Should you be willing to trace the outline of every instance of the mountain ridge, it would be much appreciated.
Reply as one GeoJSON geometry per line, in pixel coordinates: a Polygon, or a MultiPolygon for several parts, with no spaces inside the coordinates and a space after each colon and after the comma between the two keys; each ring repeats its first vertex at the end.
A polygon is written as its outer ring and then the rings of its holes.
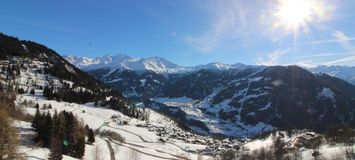
{"type": "MultiPolygon", "coordinates": [[[[155,56],[154,57],[140,58],[134,58],[130,56],[123,54],[119,54],[115,55],[107,55],[91,58],[83,56],[64,56],[64,58],[77,67],[86,71],[92,71],[101,69],[105,69],[109,68],[111,73],[118,69],[123,70],[129,70],[141,72],[148,71],[152,71],[158,74],[182,74],[199,70],[204,69],[226,70],[231,69],[244,69],[253,67],[260,68],[267,67],[262,65],[251,65],[240,63],[231,64],[227,64],[219,62],[214,62],[192,66],[184,66],[178,65],[164,58],[155,56]]],[[[355,85],[355,66],[327,66],[321,65],[316,67],[304,68],[314,73],[318,73],[320,74],[324,73],[347,81],[355,85]]]]}
{"type": "Polygon", "coordinates": [[[152,57],[142,58],[135,58],[122,54],[115,55],[107,55],[91,58],[86,57],[82,56],[64,56],[64,58],[81,69],[86,71],[90,71],[105,68],[110,68],[111,70],[118,69],[126,69],[138,71],[152,71],[159,74],[174,74],[185,73],[202,69],[212,69],[223,70],[237,68],[244,68],[253,67],[252,65],[248,65],[240,63],[232,64],[226,64],[219,62],[214,62],[192,66],[186,67],[188,66],[181,66],[176,64],[161,57],[156,56],[152,57]],[[121,57],[123,58],[116,58],[121,57]]]}

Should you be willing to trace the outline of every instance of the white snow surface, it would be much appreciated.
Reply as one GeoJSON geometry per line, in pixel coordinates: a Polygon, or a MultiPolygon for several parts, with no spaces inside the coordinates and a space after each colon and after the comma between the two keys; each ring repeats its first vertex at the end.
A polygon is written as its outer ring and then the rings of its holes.
{"type": "MultiPolygon", "coordinates": [[[[281,140],[285,143],[287,148],[293,148],[298,141],[298,139],[307,139],[314,136],[317,136],[317,134],[313,132],[305,131],[300,131],[299,133],[289,136],[285,136],[285,132],[281,131],[277,131],[275,135],[269,135],[268,137],[259,139],[252,140],[243,144],[243,149],[244,147],[245,151],[250,153],[251,154],[255,152],[256,151],[263,149],[267,152],[273,147],[275,138],[279,136],[282,136],[281,140]]],[[[322,144],[319,148],[320,156],[323,159],[346,159],[346,149],[351,149],[355,150],[355,145],[351,146],[347,146],[344,144],[330,145],[326,144],[322,144]]],[[[313,150],[313,149],[300,148],[300,159],[305,160],[311,160],[315,158],[312,156],[313,150]]]]}
{"type": "MultiPolygon", "coordinates": [[[[167,159],[175,159],[182,155],[187,155],[192,159],[197,159],[197,154],[185,152],[185,148],[197,152],[207,146],[203,145],[191,144],[180,140],[170,139],[166,144],[159,141],[160,137],[156,135],[156,133],[149,130],[149,128],[135,126],[139,124],[143,125],[147,123],[146,121],[142,121],[128,117],[117,111],[109,109],[95,107],[93,103],[81,104],[62,102],[52,100],[48,100],[39,93],[35,95],[26,94],[18,95],[15,103],[19,107],[23,107],[25,111],[32,115],[35,114],[36,109],[32,106],[23,106],[22,103],[25,99],[28,104],[32,104],[37,103],[41,106],[51,104],[53,108],[51,109],[40,109],[40,112],[49,112],[53,115],[55,110],[59,112],[63,110],[73,112],[78,118],[83,120],[84,123],[89,125],[92,129],[109,130],[120,134],[126,139],[125,143],[110,142],[114,149],[116,159],[120,159],[127,160],[131,159],[132,152],[134,152],[134,156],[138,157],[137,160],[143,160],[150,159],[154,160],[167,159]],[[128,121],[128,125],[123,125],[118,122],[128,121]],[[114,114],[117,118],[111,118],[114,114]]],[[[92,155],[96,146],[102,151],[102,159],[110,159],[109,149],[105,140],[100,137],[96,136],[94,145],[86,145],[85,155],[83,159],[88,160],[94,159],[92,155]]],[[[48,159],[49,150],[45,148],[31,148],[28,141],[22,144],[20,150],[25,152],[29,159],[34,159],[39,158],[44,159],[48,159]]],[[[177,125],[166,117],[149,109],[147,109],[150,114],[149,123],[154,126],[160,126],[174,128],[178,128],[177,125]]],[[[24,135],[27,131],[30,134],[36,134],[31,130],[30,123],[21,122],[16,123],[23,128],[19,131],[24,135]]],[[[63,156],[65,160],[74,158],[66,156],[63,156]]]]}
{"type": "Polygon", "coordinates": [[[327,98],[331,100],[333,101],[331,102],[335,102],[336,98],[335,100],[335,96],[336,94],[329,88],[325,88],[327,87],[323,88],[320,92],[319,91],[318,98],[327,98]]]}

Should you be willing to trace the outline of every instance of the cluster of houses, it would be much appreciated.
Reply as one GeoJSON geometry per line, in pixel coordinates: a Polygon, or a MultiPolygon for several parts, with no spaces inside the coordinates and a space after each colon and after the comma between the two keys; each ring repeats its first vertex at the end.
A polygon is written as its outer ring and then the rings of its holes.
{"type": "Polygon", "coordinates": [[[237,140],[229,140],[228,138],[221,140],[215,139],[211,137],[198,135],[188,132],[176,127],[162,126],[157,126],[150,124],[138,124],[135,126],[139,127],[143,127],[148,128],[149,131],[154,132],[160,137],[158,141],[165,142],[169,142],[170,139],[179,140],[183,141],[187,143],[194,144],[205,145],[206,147],[207,148],[197,151],[200,153],[206,155],[214,155],[230,150],[238,150],[241,144],[241,142],[237,140]]]}

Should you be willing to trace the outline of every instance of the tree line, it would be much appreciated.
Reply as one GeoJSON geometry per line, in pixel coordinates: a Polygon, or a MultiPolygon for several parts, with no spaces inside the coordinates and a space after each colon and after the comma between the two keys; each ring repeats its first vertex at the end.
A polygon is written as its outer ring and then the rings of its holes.
{"type": "Polygon", "coordinates": [[[38,134],[33,140],[43,147],[51,148],[50,149],[51,152],[49,158],[52,160],[58,160],[62,159],[63,154],[77,158],[83,158],[85,151],[85,144],[87,143],[92,144],[95,140],[94,133],[92,129],[88,126],[84,126],[82,122],[77,119],[71,112],[63,111],[59,113],[55,112],[53,116],[48,112],[46,113],[40,113],[38,108],[32,122],[32,126],[38,134]],[[88,136],[88,139],[86,143],[86,136],[88,136]]]}
{"type": "Polygon", "coordinates": [[[139,119],[144,120],[149,116],[145,109],[140,110],[133,104],[128,103],[127,101],[119,97],[110,96],[109,100],[104,98],[106,94],[97,93],[93,93],[82,89],[76,90],[72,88],[74,87],[69,87],[69,85],[63,85],[63,87],[61,88],[56,88],[49,86],[44,87],[43,90],[43,95],[49,100],[55,100],[59,101],[72,102],[81,104],[89,102],[94,101],[94,105],[100,107],[107,107],[114,110],[119,111],[127,116],[139,119]]]}

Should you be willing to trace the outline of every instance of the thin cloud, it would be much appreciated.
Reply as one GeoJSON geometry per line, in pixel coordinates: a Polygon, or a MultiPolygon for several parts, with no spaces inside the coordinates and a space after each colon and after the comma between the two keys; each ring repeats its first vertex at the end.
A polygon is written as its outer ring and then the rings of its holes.
{"type": "Polygon", "coordinates": [[[315,54],[309,55],[299,56],[296,57],[300,58],[313,58],[324,57],[328,57],[333,56],[331,57],[336,56],[341,56],[345,54],[335,53],[323,53],[321,54],[315,54]]]}
{"type": "Polygon", "coordinates": [[[355,41],[355,37],[351,37],[347,36],[344,32],[340,31],[334,31],[332,35],[334,37],[333,39],[321,40],[306,42],[304,43],[307,44],[324,44],[337,43],[341,44],[345,46],[349,46],[352,41],[355,41]]]}
{"type": "Polygon", "coordinates": [[[312,60],[302,60],[304,61],[299,61],[291,63],[286,63],[281,65],[287,65],[285,66],[291,65],[295,65],[307,68],[311,68],[317,66],[312,60]]]}
{"type": "Polygon", "coordinates": [[[355,37],[351,37],[345,34],[344,32],[340,31],[335,31],[331,33],[333,34],[331,35],[335,38],[334,39],[315,41],[309,42],[309,44],[322,44],[337,43],[343,48],[344,52],[330,53],[323,54],[319,54],[307,56],[303,56],[302,58],[310,58],[329,57],[341,57],[339,58],[338,58],[326,61],[323,60],[316,64],[325,65],[354,65],[355,63],[355,47],[352,43],[355,39],[355,37]]]}
{"type": "Polygon", "coordinates": [[[350,41],[352,39],[349,37],[344,33],[340,31],[335,31],[333,34],[333,35],[336,39],[339,44],[341,44],[342,47],[348,50],[355,50],[355,49],[354,45],[353,47],[350,41]]]}
{"type": "MultiPolygon", "coordinates": [[[[306,44],[325,44],[334,43],[338,43],[339,42],[338,39],[330,39],[326,40],[322,40],[314,41],[306,42],[306,44]]],[[[351,41],[355,41],[355,37],[348,37],[348,39],[346,40],[351,41]]]]}
{"type": "Polygon", "coordinates": [[[349,56],[348,56],[334,60],[326,62],[325,65],[347,65],[345,64],[354,65],[355,63],[355,48],[351,43],[351,38],[344,33],[345,32],[339,31],[335,31],[333,34],[337,41],[344,49],[349,51],[351,55],[349,56]]]}
{"type": "Polygon", "coordinates": [[[279,60],[282,56],[286,55],[289,51],[289,49],[281,50],[279,49],[273,52],[266,56],[268,57],[264,58],[259,57],[257,61],[256,62],[257,65],[261,65],[270,66],[279,64],[279,60]]]}
{"type": "Polygon", "coordinates": [[[306,68],[310,68],[318,66],[314,64],[312,60],[305,60],[307,61],[302,61],[296,62],[296,65],[301,66],[306,68]]]}
{"type": "Polygon", "coordinates": [[[349,56],[335,60],[330,61],[323,63],[326,65],[342,65],[346,64],[353,65],[355,64],[355,55],[351,56],[349,56]]]}

